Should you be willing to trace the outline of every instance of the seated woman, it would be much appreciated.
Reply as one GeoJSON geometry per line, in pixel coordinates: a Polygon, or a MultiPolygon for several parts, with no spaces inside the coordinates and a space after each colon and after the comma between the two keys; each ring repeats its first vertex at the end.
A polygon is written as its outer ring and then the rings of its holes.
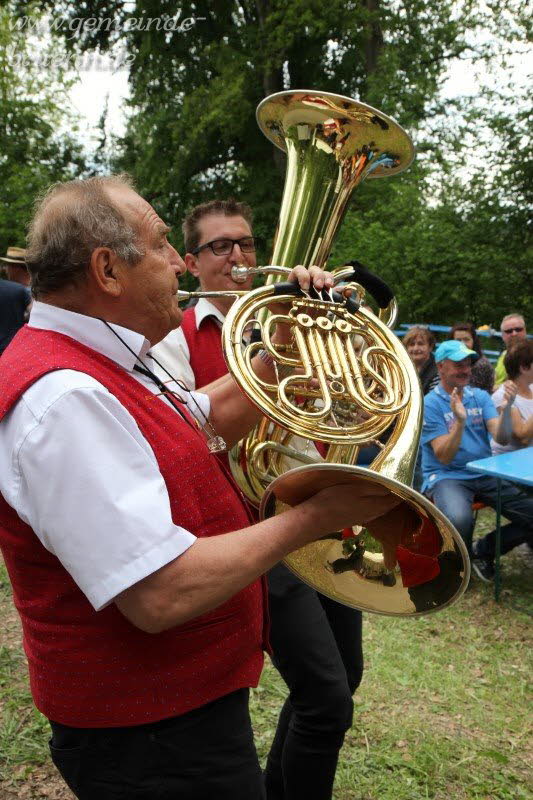
{"type": "MultiPolygon", "coordinates": [[[[428,393],[439,384],[439,376],[433,353],[435,338],[430,330],[421,326],[413,326],[408,330],[403,339],[403,343],[418,373],[424,395],[428,393]]],[[[422,484],[421,457],[421,451],[419,450],[413,478],[413,488],[419,491],[422,484]]]]}
{"type": "MultiPolygon", "coordinates": [[[[492,439],[491,448],[494,455],[526,447],[533,443],[533,340],[525,340],[516,344],[506,354],[504,360],[505,369],[509,378],[517,388],[517,393],[511,411],[513,434],[511,442],[507,445],[499,445],[492,439]]],[[[498,411],[504,397],[504,383],[493,393],[492,398],[495,406],[498,411]]]]}
{"type": "Polygon", "coordinates": [[[432,352],[435,344],[435,337],[429,329],[421,326],[413,326],[408,330],[403,339],[403,343],[418,373],[424,395],[434,388],[439,382],[438,372],[434,357],[432,352]]]}
{"type": "Polygon", "coordinates": [[[478,335],[474,326],[471,322],[458,322],[453,325],[450,331],[449,338],[460,340],[470,349],[474,350],[480,357],[472,366],[470,385],[475,388],[479,388],[491,393],[493,389],[494,381],[494,369],[487,358],[483,355],[478,335]]]}

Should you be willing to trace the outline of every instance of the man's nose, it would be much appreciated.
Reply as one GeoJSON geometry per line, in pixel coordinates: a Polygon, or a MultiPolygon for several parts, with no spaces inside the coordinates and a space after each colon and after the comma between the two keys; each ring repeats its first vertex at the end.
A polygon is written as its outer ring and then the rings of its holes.
{"type": "Polygon", "coordinates": [[[245,261],[245,257],[238,242],[234,242],[232,250],[230,254],[230,259],[236,263],[241,263],[245,261]]]}
{"type": "Polygon", "coordinates": [[[186,266],[183,260],[179,254],[176,250],[174,250],[175,254],[175,260],[174,264],[175,272],[179,275],[183,275],[186,271],[186,266]]]}

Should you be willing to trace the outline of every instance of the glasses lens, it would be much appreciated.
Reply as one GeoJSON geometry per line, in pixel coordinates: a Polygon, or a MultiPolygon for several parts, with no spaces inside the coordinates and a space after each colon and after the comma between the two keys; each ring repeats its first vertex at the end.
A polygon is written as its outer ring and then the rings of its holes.
{"type": "Polygon", "coordinates": [[[211,249],[215,255],[225,255],[230,253],[233,248],[234,241],[230,239],[219,239],[221,240],[216,240],[210,243],[211,249]]]}
{"type": "Polygon", "coordinates": [[[243,252],[254,252],[256,248],[257,240],[253,237],[245,237],[238,240],[238,244],[243,252]]]}
{"type": "Polygon", "coordinates": [[[521,332],[525,329],[522,327],[515,327],[513,328],[507,329],[503,331],[505,334],[509,334],[521,332]]]}

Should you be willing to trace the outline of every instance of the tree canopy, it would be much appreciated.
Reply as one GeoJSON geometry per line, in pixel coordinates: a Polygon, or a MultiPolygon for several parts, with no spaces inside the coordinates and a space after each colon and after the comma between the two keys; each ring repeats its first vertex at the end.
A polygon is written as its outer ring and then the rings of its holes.
{"type": "MultiPolygon", "coordinates": [[[[0,177],[1,195],[0,218],[0,253],[4,253],[9,245],[24,246],[26,226],[30,217],[36,195],[55,181],[69,178],[81,171],[84,166],[80,146],[72,135],[66,132],[66,122],[69,118],[66,87],[62,67],[50,45],[41,48],[25,31],[14,26],[13,3],[4,3],[0,10],[0,177]]],[[[30,8],[32,19],[39,19],[30,8]]]]}
{"type": "MultiPolygon", "coordinates": [[[[462,102],[444,100],[440,89],[449,64],[461,59],[470,71],[477,64],[504,63],[527,38],[530,17],[522,0],[507,0],[481,8],[474,0],[333,0],[326,4],[311,0],[189,0],[178,7],[169,0],[82,0],[78,4],[45,0],[58,35],[70,51],[126,49],[131,59],[129,121],[113,167],[131,171],[141,191],[176,228],[193,204],[218,196],[235,195],[254,207],[256,231],[272,242],[284,177],[284,157],[258,132],[254,109],[265,95],[288,88],[316,88],[354,96],[395,117],[415,138],[419,155],[412,169],[393,179],[368,182],[356,191],[332,254],[331,263],[355,257],[381,273],[397,291],[402,317],[426,321],[470,316],[477,322],[496,322],[503,311],[518,303],[530,311],[521,293],[530,261],[529,219],[531,155],[526,137],[529,101],[515,98],[512,111],[510,92],[480,86],[479,96],[462,102]],[[472,166],[472,153],[480,152],[480,161],[472,166]]],[[[21,16],[29,4],[14,3],[21,16]]]]}

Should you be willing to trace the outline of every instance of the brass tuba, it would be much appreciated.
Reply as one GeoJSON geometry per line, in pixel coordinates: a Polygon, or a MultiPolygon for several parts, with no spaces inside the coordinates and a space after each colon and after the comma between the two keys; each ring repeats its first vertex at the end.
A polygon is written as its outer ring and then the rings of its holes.
{"type": "MultiPolygon", "coordinates": [[[[228,367],[240,387],[264,415],[264,420],[232,453],[231,466],[239,486],[260,506],[261,517],[269,516],[316,493],[322,486],[353,483],[355,504],[361,482],[380,483],[407,503],[405,530],[398,537],[396,569],[386,570],[378,541],[360,527],[333,533],[290,554],[284,562],[303,580],[326,595],[346,605],[383,614],[409,616],[443,608],[459,598],[468,584],[470,567],[466,547],[447,519],[422,495],[410,488],[421,429],[422,395],[416,370],[401,343],[380,317],[387,316],[389,325],[395,316],[395,301],[381,292],[379,317],[358,304],[364,295],[365,272],[349,269],[340,275],[348,282],[348,290],[304,294],[291,284],[275,283],[270,275],[264,288],[238,293],[223,326],[223,348],[228,367]],[[379,440],[388,428],[390,436],[369,469],[353,465],[360,445],[379,440]],[[250,360],[262,348],[275,363],[276,379],[271,385],[257,378],[250,360]],[[283,349],[271,342],[272,328],[279,323],[291,327],[291,344],[283,349]],[[244,335],[253,326],[260,331],[260,340],[243,346],[244,335]],[[273,297],[287,309],[284,314],[268,314],[273,297]],[[301,465],[287,471],[280,465],[286,457],[301,465]],[[329,448],[323,462],[312,443],[329,448]]],[[[324,266],[353,189],[363,180],[397,174],[409,166],[415,154],[410,138],[394,120],[366,104],[335,94],[307,90],[282,92],[264,99],[257,108],[257,120],[264,134],[287,153],[288,166],[272,263],[276,275],[299,264],[324,266]]],[[[375,281],[368,286],[375,297],[375,281]]]]}

